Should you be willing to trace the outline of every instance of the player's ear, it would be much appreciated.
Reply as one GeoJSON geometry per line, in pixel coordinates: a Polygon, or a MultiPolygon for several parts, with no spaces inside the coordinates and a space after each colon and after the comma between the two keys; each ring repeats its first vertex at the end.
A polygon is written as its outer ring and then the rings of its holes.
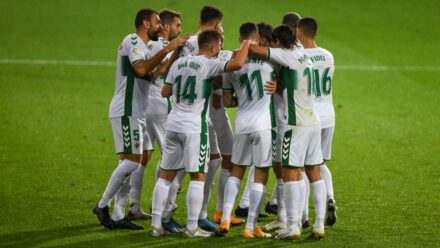
{"type": "Polygon", "coordinates": [[[260,39],[260,35],[258,34],[257,34],[255,39],[256,43],[259,43],[260,39]]]}
{"type": "Polygon", "coordinates": [[[143,24],[144,28],[149,29],[150,28],[150,24],[149,21],[145,20],[143,20],[143,24]]]}

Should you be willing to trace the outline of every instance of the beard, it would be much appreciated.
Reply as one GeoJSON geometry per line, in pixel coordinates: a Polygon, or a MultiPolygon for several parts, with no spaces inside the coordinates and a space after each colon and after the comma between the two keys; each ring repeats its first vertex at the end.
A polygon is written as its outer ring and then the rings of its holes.
{"type": "Polygon", "coordinates": [[[160,32],[159,31],[157,32],[147,32],[147,34],[150,40],[156,41],[158,40],[158,36],[160,32]]]}

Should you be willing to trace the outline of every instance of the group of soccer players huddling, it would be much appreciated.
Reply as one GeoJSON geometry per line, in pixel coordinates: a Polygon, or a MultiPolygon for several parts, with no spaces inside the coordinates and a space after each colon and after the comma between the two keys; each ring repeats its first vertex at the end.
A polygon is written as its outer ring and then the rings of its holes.
{"type": "Polygon", "coordinates": [[[331,92],[335,60],[330,52],[317,46],[315,41],[318,27],[316,20],[310,17],[302,18],[292,11],[283,17],[283,24],[275,28],[265,23],[243,23],[239,29],[240,48],[233,51],[224,50],[223,13],[217,7],[205,6],[201,10],[198,29],[195,35],[181,36],[181,15],[173,10],[165,9],[159,13],[151,9],[140,9],[135,18],[136,32],[126,36],[118,48],[115,89],[109,112],[119,164],[112,174],[101,199],[93,210],[102,225],[110,229],[144,229],[131,220],[151,219],[150,235],[155,237],[177,232],[190,237],[225,236],[233,225],[244,225],[243,238],[255,238],[300,239],[302,229],[311,227],[308,216],[310,187],[316,215],[311,238],[322,239],[325,233],[324,222],[331,227],[337,221],[331,174],[325,162],[331,159],[331,145],[335,123],[335,116],[331,92]],[[161,155],[156,171],[150,215],[141,210],[140,203],[145,168],[152,155],[154,141],[158,145],[161,155]],[[190,178],[186,199],[187,223],[185,228],[178,224],[172,216],[177,207],[176,201],[186,172],[190,178]],[[271,166],[276,177],[276,184],[270,200],[265,206],[266,212],[278,215],[275,221],[261,227],[257,225],[258,219],[266,215],[261,211],[267,192],[266,186],[271,166]],[[207,208],[218,168],[216,211],[212,219],[208,217],[207,208]],[[239,194],[241,183],[248,167],[250,171],[242,198],[233,215],[233,208],[239,194]],[[237,107],[234,137],[225,108],[237,107]],[[112,199],[114,204],[112,217],[108,212],[112,199]],[[129,210],[126,215],[126,205],[129,200],[129,210]]]}

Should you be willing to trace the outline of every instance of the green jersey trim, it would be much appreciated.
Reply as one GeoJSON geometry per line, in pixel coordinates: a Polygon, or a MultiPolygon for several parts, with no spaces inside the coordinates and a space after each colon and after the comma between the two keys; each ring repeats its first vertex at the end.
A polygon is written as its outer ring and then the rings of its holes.
{"type": "Polygon", "coordinates": [[[131,61],[131,65],[135,65],[134,64],[144,60],[140,59],[137,59],[139,60],[136,60],[132,62],[131,61]]]}
{"type": "Polygon", "coordinates": [[[200,135],[200,143],[199,162],[199,172],[205,173],[205,167],[207,162],[207,158],[209,154],[208,138],[208,137],[207,133],[202,132],[200,135]]]}
{"type": "Polygon", "coordinates": [[[284,133],[284,135],[282,145],[281,150],[282,148],[282,166],[289,166],[290,149],[291,143],[292,133],[292,129],[289,130],[284,133]]]}
{"type": "Polygon", "coordinates": [[[226,72],[227,72],[226,69],[227,71],[227,67],[230,61],[227,61],[225,64],[223,71],[226,72]]]}
{"type": "Polygon", "coordinates": [[[132,149],[131,138],[130,134],[131,134],[130,126],[129,117],[125,116],[122,116],[121,119],[121,125],[123,137],[123,152],[127,154],[132,154],[132,149]]]}
{"type": "Polygon", "coordinates": [[[270,61],[270,49],[271,48],[267,47],[267,52],[266,61],[270,61]]]}
{"type": "Polygon", "coordinates": [[[122,76],[127,76],[125,93],[124,108],[124,116],[131,116],[132,112],[132,104],[133,98],[134,84],[135,74],[133,69],[130,63],[128,56],[123,56],[121,57],[122,69],[122,76]]]}

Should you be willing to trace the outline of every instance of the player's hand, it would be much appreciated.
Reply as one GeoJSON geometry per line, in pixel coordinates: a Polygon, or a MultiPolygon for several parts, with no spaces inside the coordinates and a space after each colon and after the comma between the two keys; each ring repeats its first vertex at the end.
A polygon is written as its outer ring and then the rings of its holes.
{"type": "Polygon", "coordinates": [[[190,36],[191,37],[193,34],[192,33],[188,33],[184,35],[186,36],[183,37],[183,39],[188,40],[190,36]]]}
{"type": "Polygon", "coordinates": [[[264,89],[267,94],[273,94],[275,93],[277,89],[277,85],[276,81],[267,81],[265,85],[264,84],[264,89]]]}
{"type": "Polygon", "coordinates": [[[183,46],[186,41],[186,39],[179,37],[177,37],[175,38],[169,42],[169,44],[165,47],[170,51],[175,50],[177,48],[183,46]]]}
{"type": "Polygon", "coordinates": [[[167,59],[165,60],[159,64],[155,70],[156,71],[155,73],[156,78],[162,75],[166,74],[170,61],[171,60],[167,59]]]}
{"type": "Polygon", "coordinates": [[[212,102],[214,109],[220,109],[222,106],[222,96],[215,94],[213,94],[212,97],[212,102]]]}

